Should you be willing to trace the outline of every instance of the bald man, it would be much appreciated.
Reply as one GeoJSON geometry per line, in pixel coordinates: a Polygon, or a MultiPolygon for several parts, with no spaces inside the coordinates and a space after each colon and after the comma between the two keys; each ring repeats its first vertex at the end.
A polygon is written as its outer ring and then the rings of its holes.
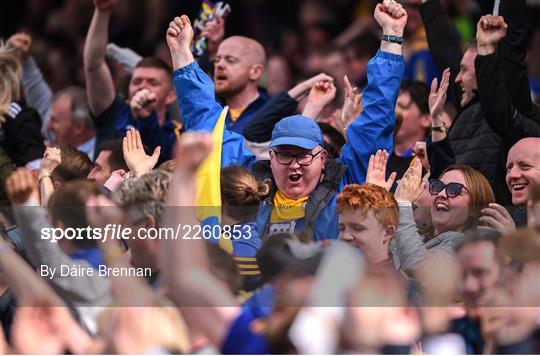
{"type": "Polygon", "coordinates": [[[506,178],[506,182],[512,195],[512,203],[518,206],[522,206],[526,204],[530,193],[530,190],[534,182],[540,182],[540,138],[536,137],[530,137],[522,139],[513,145],[508,154],[506,167],[507,169],[506,178]]]}
{"type": "Polygon", "coordinates": [[[229,106],[229,112],[226,123],[228,129],[242,134],[245,125],[252,119],[254,115],[268,100],[267,95],[259,89],[258,82],[264,71],[266,59],[265,51],[262,45],[253,39],[241,36],[233,36],[226,39],[219,45],[214,64],[214,77],[215,91],[218,97],[223,100],[224,104],[229,106]]]}

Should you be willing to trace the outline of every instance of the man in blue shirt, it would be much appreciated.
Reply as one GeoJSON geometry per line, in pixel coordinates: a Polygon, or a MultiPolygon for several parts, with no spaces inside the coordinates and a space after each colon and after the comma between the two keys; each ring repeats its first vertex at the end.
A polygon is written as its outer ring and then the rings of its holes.
{"type": "MultiPolygon", "coordinates": [[[[180,133],[181,124],[167,114],[167,106],[175,101],[175,95],[171,82],[171,72],[169,66],[161,60],[156,58],[144,58],[135,66],[129,85],[128,98],[123,98],[117,94],[111,72],[105,60],[108,40],[108,25],[116,0],[95,1],[96,6],[91,24],[87,34],[84,51],[84,66],[88,100],[96,130],[96,149],[105,141],[124,137],[127,130],[131,127],[136,128],[140,133],[144,145],[151,153],[156,147],[161,146],[161,153],[158,164],[171,158],[172,147],[180,133]]],[[[96,158],[100,152],[95,152],[96,158]]]]}

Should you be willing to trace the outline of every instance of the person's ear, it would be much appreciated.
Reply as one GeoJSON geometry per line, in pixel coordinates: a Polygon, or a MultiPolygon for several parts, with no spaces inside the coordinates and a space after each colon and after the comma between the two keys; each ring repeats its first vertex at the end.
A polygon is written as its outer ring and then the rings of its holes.
{"type": "Polygon", "coordinates": [[[428,130],[431,128],[432,121],[431,119],[431,115],[429,114],[423,114],[421,117],[421,119],[420,124],[423,129],[428,130]]]}
{"type": "Polygon", "coordinates": [[[389,244],[390,240],[396,235],[397,230],[395,226],[393,225],[389,225],[391,226],[386,227],[384,231],[383,242],[383,244],[389,244]]]}
{"type": "Polygon", "coordinates": [[[156,228],[157,226],[157,220],[153,214],[148,214],[145,219],[144,221],[144,225],[146,229],[156,228]]]}
{"type": "Polygon", "coordinates": [[[250,70],[249,73],[249,79],[253,81],[258,81],[262,75],[264,71],[263,65],[259,64],[254,64],[256,65],[252,65],[250,70]]]}
{"type": "Polygon", "coordinates": [[[175,102],[176,100],[176,93],[174,89],[171,89],[168,93],[166,97],[165,104],[167,106],[175,102]]]}

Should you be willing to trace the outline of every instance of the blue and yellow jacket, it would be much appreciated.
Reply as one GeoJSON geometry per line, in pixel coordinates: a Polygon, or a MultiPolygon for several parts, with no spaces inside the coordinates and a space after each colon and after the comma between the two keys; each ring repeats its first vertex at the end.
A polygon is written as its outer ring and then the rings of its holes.
{"type": "MultiPolygon", "coordinates": [[[[395,107],[404,70],[403,56],[381,51],[368,63],[368,83],[362,96],[363,111],[347,129],[347,143],[343,146],[341,156],[335,161],[346,167],[339,182],[327,196],[327,202],[318,213],[313,229],[313,240],[336,239],[339,233],[336,205],[336,196],[345,185],[354,183],[362,184],[365,180],[370,155],[375,153],[377,149],[393,150],[393,134],[395,123],[395,107]]],[[[200,68],[198,63],[194,62],[172,73],[185,128],[189,131],[212,131],[222,110],[221,106],[215,100],[213,82],[200,68]]],[[[244,145],[244,137],[235,132],[224,130],[221,167],[240,165],[250,169],[257,159],[244,145]]],[[[259,225],[265,223],[263,217],[270,215],[263,204],[257,219],[259,225]]]]}

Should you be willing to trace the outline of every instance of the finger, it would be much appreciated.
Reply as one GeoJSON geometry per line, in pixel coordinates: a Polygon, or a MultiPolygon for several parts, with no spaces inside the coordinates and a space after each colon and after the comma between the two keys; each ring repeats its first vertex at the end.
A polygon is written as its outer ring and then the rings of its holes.
{"type": "Polygon", "coordinates": [[[344,77],[344,91],[346,98],[348,95],[352,95],[352,91],[353,91],[352,87],[348,78],[346,74],[344,77]]]}
{"type": "Polygon", "coordinates": [[[501,230],[503,227],[503,225],[491,216],[481,216],[479,219],[480,222],[484,223],[484,224],[493,228],[497,230],[501,230]]]}
{"type": "Polygon", "coordinates": [[[131,152],[131,151],[135,150],[136,147],[133,135],[133,130],[131,127],[127,132],[128,147],[128,151],[131,152]]]}
{"type": "Polygon", "coordinates": [[[488,216],[498,221],[503,221],[504,219],[500,212],[494,209],[490,208],[485,208],[481,210],[482,215],[488,217],[488,216]]]}
{"type": "Polygon", "coordinates": [[[179,35],[179,31],[178,33],[172,26],[170,26],[167,31],[167,35],[174,37],[177,37],[179,35]]]}
{"type": "Polygon", "coordinates": [[[122,144],[122,146],[124,157],[125,160],[126,155],[128,152],[127,142],[127,138],[126,135],[123,139],[122,144]]]}
{"type": "Polygon", "coordinates": [[[436,77],[432,80],[431,86],[430,95],[436,95],[437,91],[437,89],[438,81],[436,77]]]}
{"type": "Polygon", "coordinates": [[[151,157],[153,157],[151,158],[157,161],[157,159],[158,159],[160,155],[161,147],[159,146],[157,146],[154,151],[151,157]]]}
{"type": "Polygon", "coordinates": [[[368,171],[366,171],[370,174],[372,173],[374,165],[374,155],[372,154],[369,159],[368,166],[368,171]]]}
{"type": "Polygon", "coordinates": [[[184,15],[182,15],[181,18],[182,22],[184,26],[191,25],[190,21],[188,16],[184,15]]]}
{"type": "Polygon", "coordinates": [[[390,189],[391,187],[394,183],[395,180],[397,176],[397,172],[392,172],[389,177],[387,182],[388,182],[390,189]]]}
{"type": "Polygon", "coordinates": [[[500,213],[501,215],[502,216],[507,219],[512,219],[508,211],[504,206],[494,203],[490,203],[489,206],[490,208],[494,209],[500,213]]]}
{"type": "Polygon", "coordinates": [[[134,130],[135,146],[138,149],[144,149],[143,146],[142,140],[139,131],[135,130],[134,130]]]}

